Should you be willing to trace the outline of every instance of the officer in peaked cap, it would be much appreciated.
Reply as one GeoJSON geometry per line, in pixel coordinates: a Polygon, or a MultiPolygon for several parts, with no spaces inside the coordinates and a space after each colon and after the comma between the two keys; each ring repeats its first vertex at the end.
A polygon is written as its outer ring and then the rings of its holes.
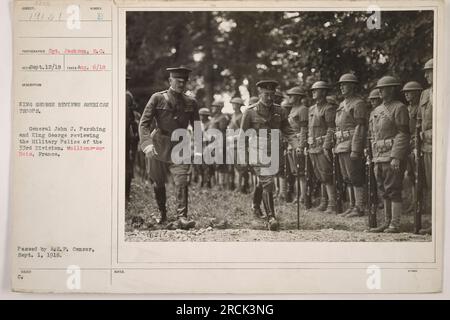
{"type": "Polygon", "coordinates": [[[376,88],[379,89],[382,99],[382,103],[371,113],[369,123],[369,133],[371,137],[375,175],[378,187],[384,200],[385,219],[384,224],[379,227],[370,229],[371,232],[380,232],[395,233],[399,232],[402,210],[402,189],[404,173],[406,166],[406,159],[408,155],[410,147],[409,116],[407,107],[401,102],[395,99],[395,95],[400,85],[399,81],[393,76],[385,76],[378,80],[376,88]]]}
{"type": "Polygon", "coordinates": [[[357,86],[359,82],[354,74],[346,73],[341,76],[338,82],[340,89],[344,99],[340,104],[336,111],[335,152],[338,155],[340,170],[344,180],[347,184],[347,191],[349,196],[350,204],[349,209],[342,214],[342,216],[351,217],[360,216],[364,215],[364,182],[365,178],[364,161],[364,148],[367,136],[367,128],[368,110],[365,103],[356,93],[357,86]]]}
{"type": "MultiPolygon", "coordinates": [[[[427,211],[431,212],[432,176],[432,143],[433,138],[432,134],[433,124],[433,59],[429,59],[425,64],[423,69],[425,74],[425,78],[430,86],[422,92],[419,104],[419,111],[417,119],[420,128],[422,139],[422,144],[423,164],[425,173],[426,189],[425,206],[427,211]]],[[[428,228],[424,228],[418,232],[424,234],[431,234],[431,226],[428,228]]],[[[420,153],[420,150],[416,151],[420,153]]]]}
{"type": "Polygon", "coordinates": [[[172,174],[175,186],[177,209],[177,227],[184,229],[188,229],[195,226],[195,221],[188,219],[188,176],[190,172],[190,167],[189,163],[184,163],[178,164],[173,163],[171,156],[172,148],[177,144],[171,141],[171,135],[174,130],[181,128],[186,129],[189,125],[194,126],[194,121],[199,120],[198,107],[195,99],[185,94],[186,84],[191,70],[185,67],[179,67],[175,68],[168,68],[170,89],[154,93],[150,98],[145,108],[140,121],[139,132],[142,150],[150,159],[150,168],[149,172],[150,180],[154,185],[154,191],[156,200],[161,216],[160,223],[165,223],[167,220],[166,207],[166,190],[165,186],[169,172],[172,174]],[[152,132],[150,128],[154,119],[157,126],[152,132]]]}
{"type": "Polygon", "coordinates": [[[331,104],[327,102],[326,97],[330,87],[328,83],[324,81],[316,81],[311,87],[312,94],[315,104],[310,107],[308,113],[308,151],[316,178],[322,183],[321,200],[318,210],[325,211],[330,214],[336,212],[336,192],[333,183],[333,169],[331,156],[331,152],[333,145],[333,138],[335,126],[335,122],[336,108],[331,104]]]}
{"type": "MultiPolygon", "coordinates": [[[[248,108],[244,113],[241,124],[241,134],[245,134],[248,129],[255,129],[257,137],[251,136],[250,140],[257,138],[259,143],[255,143],[258,141],[250,141],[249,145],[251,149],[250,151],[261,155],[261,151],[257,149],[261,146],[261,142],[268,137],[262,135],[261,129],[266,129],[271,137],[273,129],[281,130],[282,134],[287,138],[290,144],[296,149],[299,147],[295,137],[295,133],[289,124],[287,117],[280,107],[274,106],[274,100],[275,90],[279,82],[272,80],[262,80],[257,83],[259,94],[259,101],[248,108]]],[[[260,207],[261,196],[268,219],[268,229],[274,231],[279,229],[279,224],[275,217],[274,198],[274,177],[280,168],[270,168],[260,163],[258,158],[257,164],[253,164],[253,169],[259,179],[258,186],[256,187],[253,202],[253,207],[255,215],[261,218],[262,214],[260,207]]],[[[262,145],[267,145],[270,151],[270,138],[266,144],[262,143],[262,145]]],[[[272,155],[272,164],[273,162],[276,155],[272,155]]],[[[262,150],[262,152],[267,152],[267,150],[262,150]]],[[[279,147],[280,141],[277,141],[279,147]]]]}

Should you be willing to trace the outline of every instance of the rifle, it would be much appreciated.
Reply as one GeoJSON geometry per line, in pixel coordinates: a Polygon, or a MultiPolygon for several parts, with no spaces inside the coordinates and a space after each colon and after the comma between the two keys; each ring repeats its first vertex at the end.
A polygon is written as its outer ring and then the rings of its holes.
{"type": "Polygon", "coordinates": [[[309,210],[312,206],[312,201],[313,185],[311,167],[310,158],[309,158],[307,149],[305,146],[304,150],[305,164],[305,173],[306,185],[305,200],[304,198],[305,204],[305,208],[309,210]]]}
{"type": "Polygon", "coordinates": [[[378,201],[377,188],[374,171],[373,155],[372,150],[372,143],[370,137],[368,140],[368,146],[366,150],[366,175],[368,183],[367,186],[367,198],[368,216],[368,220],[369,228],[377,228],[377,219],[376,214],[378,205],[378,201]]]}
{"type": "Polygon", "coordinates": [[[414,196],[414,200],[416,204],[414,218],[414,233],[418,234],[420,229],[422,228],[422,223],[421,216],[423,209],[423,199],[422,195],[423,189],[423,170],[422,163],[423,154],[421,150],[422,143],[420,134],[421,134],[420,126],[418,125],[416,128],[415,147],[416,151],[416,155],[414,160],[415,164],[415,168],[414,173],[415,179],[414,183],[415,185],[414,196]]]}
{"type": "Polygon", "coordinates": [[[336,191],[336,212],[339,214],[343,212],[343,203],[342,205],[343,192],[342,188],[343,182],[342,176],[340,170],[338,155],[333,151],[332,152],[332,161],[333,177],[333,181],[336,191]]]}

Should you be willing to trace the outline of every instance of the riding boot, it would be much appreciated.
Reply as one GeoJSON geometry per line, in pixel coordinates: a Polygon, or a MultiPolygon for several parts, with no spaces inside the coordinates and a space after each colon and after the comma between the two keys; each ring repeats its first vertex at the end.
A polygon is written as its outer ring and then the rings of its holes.
{"type": "Polygon", "coordinates": [[[260,185],[256,185],[253,196],[253,200],[252,207],[255,217],[260,218],[264,218],[265,216],[261,210],[261,204],[263,191],[263,187],[260,185]]]}
{"type": "Polygon", "coordinates": [[[269,220],[268,223],[268,227],[270,231],[276,231],[280,228],[278,222],[275,217],[275,212],[273,194],[272,192],[263,190],[263,204],[267,215],[269,220]]]}
{"type": "Polygon", "coordinates": [[[154,190],[155,197],[157,204],[161,217],[158,223],[162,224],[163,223],[167,221],[166,199],[166,190],[165,186],[156,187],[155,185],[154,190]]]}
{"type": "Polygon", "coordinates": [[[194,227],[195,225],[195,221],[187,219],[188,213],[188,187],[186,186],[176,186],[176,195],[177,209],[177,213],[179,225],[178,225],[180,229],[184,229],[186,230],[194,227]]]}

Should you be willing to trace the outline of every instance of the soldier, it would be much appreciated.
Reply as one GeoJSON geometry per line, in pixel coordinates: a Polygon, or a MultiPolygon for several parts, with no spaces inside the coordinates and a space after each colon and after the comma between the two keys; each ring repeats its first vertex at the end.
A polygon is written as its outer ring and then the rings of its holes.
{"type": "MultiPolygon", "coordinates": [[[[425,206],[431,207],[432,177],[432,137],[433,115],[433,59],[429,59],[425,64],[423,69],[425,73],[425,77],[430,86],[429,88],[424,90],[421,95],[420,100],[418,117],[417,117],[420,128],[422,139],[423,167],[424,165],[426,188],[426,199],[425,206]]],[[[429,228],[425,228],[419,231],[420,234],[431,234],[431,225],[429,228]]],[[[420,150],[416,150],[417,155],[420,150]]]]}
{"type": "MultiPolygon", "coordinates": [[[[277,180],[279,184],[278,194],[280,201],[292,202],[293,198],[293,190],[295,178],[292,173],[289,163],[289,157],[292,152],[292,147],[290,146],[286,137],[282,136],[281,138],[280,153],[280,169],[277,175],[277,180]]],[[[289,102],[285,100],[279,105],[287,118],[292,108],[292,106],[289,102]]]]}
{"type": "Polygon", "coordinates": [[[350,207],[340,215],[347,217],[364,216],[364,182],[365,178],[364,155],[364,147],[367,135],[367,107],[363,100],[356,95],[356,87],[359,83],[355,75],[348,73],[341,76],[338,82],[342,94],[344,99],[340,104],[336,112],[336,128],[335,137],[336,141],[335,152],[338,156],[340,169],[343,178],[347,185],[347,190],[350,202],[350,207]]]}
{"type": "Polygon", "coordinates": [[[169,172],[172,174],[175,186],[178,222],[179,227],[185,229],[193,228],[196,222],[188,219],[188,186],[189,164],[173,164],[171,157],[171,152],[173,147],[177,142],[171,141],[171,135],[173,131],[179,128],[187,129],[188,125],[194,126],[194,121],[199,120],[198,109],[196,100],[184,93],[189,74],[192,70],[182,67],[165,69],[170,73],[169,81],[170,88],[152,95],[144,110],[139,127],[139,131],[142,149],[149,157],[150,166],[149,171],[150,180],[155,185],[154,190],[156,199],[161,216],[159,223],[163,223],[167,221],[166,207],[166,190],[165,185],[169,172]],[[150,128],[153,119],[156,119],[156,127],[151,133],[150,128]]]}
{"type": "MultiPolygon", "coordinates": [[[[302,101],[306,94],[300,87],[293,87],[287,91],[288,98],[288,102],[293,105],[288,116],[289,123],[296,133],[299,145],[302,151],[307,147],[308,115],[308,107],[305,106],[302,101]]],[[[300,202],[304,203],[306,196],[305,158],[295,153],[291,152],[289,155],[289,162],[291,174],[295,182],[295,177],[298,176],[300,184],[300,202]],[[297,162],[299,165],[299,172],[297,172],[297,162]]],[[[293,181],[288,178],[288,192],[293,192],[293,181]]]]}
{"type": "Polygon", "coordinates": [[[324,211],[329,214],[336,212],[336,191],[333,182],[333,166],[331,156],[331,150],[333,146],[333,139],[335,127],[335,117],[336,111],[335,107],[326,101],[326,95],[330,88],[326,82],[322,81],[318,81],[313,84],[311,88],[313,98],[316,103],[309,108],[308,133],[308,143],[309,147],[308,151],[315,174],[317,178],[322,184],[322,189],[321,202],[319,206],[319,210],[324,211]]]}
{"type": "Polygon", "coordinates": [[[126,93],[126,186],[125,191],[126,197],[126,201],[129,201],[131,185],[131,182],[134,174],[134,164],[136,156],[138,142],[139,138],[138,133],[138,127],[134,116],[135,102],[134,98],[132,94],[128,88],[128,83],[131,77],[127,75],[126,78],[126,84],[127,88],[126,93]]]}
{"type": "MultiPolygon", "coordinates": [[[[241,125],[241,134],[245,134],[247,129],[255,129],[258,136],[258,143],[260,138],[267,138],[260,135],[259,129],[264,129],[268,130],[270,135],[270,129],[277,129],[281,131],[296,150],[298,146],[294,132],[290,126],[287,117],[280,107],[276,107],[273,103],[274,99],[275,89],[278,85],[278,82],[271,80],[263,80],[256,84],[259,90],[259,101],[255,104],[250,106],[244,113],[241,125]]],[[[268,224],[268,229],[274,231],[280,228],[275,216],[275,212],[273,195],[274,189],[274,175],[262,175],[262,167],[257,164],[252,167],[259,179],[259,183],[258,187],[262,190],[262,198],[266,213],[269,219],[268,224]]],[[[260,215],[261,211],[255,208],[254,214],[260,215]]],[[[257,143],[249,144],[254,147],[257,143]]]]}
{"type": "Polygon", "coordinates": [[[378,187],[384,200],[385,219],[384,224],[376,228],[369,229],[373,232],[399,233],[402,211],[402,187],[403,177],[406,165],[406,158],[408,154],[410,145],[409,122],[408,110],[404,104],[394,98],[397,88],[400,84],[397,79],[391,76],[385,76],[378,80],[376,88],[380,90],[383,102],[371,113],[369,123],[369,133],[371,137],[375,175],[378,187]]]}
{"type": "MultiPolygon", "coordinates": [[[[203,163],[199,165],[198,165],[200,177],[201,178],[200,187],[202,187],[206,186],[207,188],[211,188],[211,176],[213,172],[211,169],[210,165],[208,165],[203,163]]],[[[199,114],[203,136],[203,148],[205,148],[208,138],[206,135],[206,131],[209,125],[209,121],[210,111],[208,108],[200,108],[199,113],[199,114]]]]}
{"type": "Polygon", "coordinates": [[[368,98],[370,103],[371,108],[370,111],[371,112],[378,106],[382,103],[382,101],[380,93],[378,89],[373,89],[370,93],[368,98]]]}
{"type": "MultiPolygon", "coordinates": [[[[410,146],[410,150],[414,150],[415,146],[415,138],[417,122],[417,118],[419,107],[419,102],[421,93],[423,89],[421,85],[418,82],[412,81],[405,84],[401,91],[405,96],[406,101],[408,102],[409,122],[409,130],[411,137],[410,146]]],[[[415,163],[414,154],[410,153],[407,158],[405,177],[404,181],[405,185],[404,191],[407,197],[407,201],[408,207],[405,211],[410,212],[414,212],[415,204],[414,197],[414,193],[415,163]]]]}
{"type": "Polygon", "coordinates": [[[209,124],[207,129],[215,129],[219,130],[222,134],[223,138],[223,148],[221,157],[222,163],[215,165],[215,171],[218,175],[218,183],[219,189],[224,190],[227,188],[227,175],[228,169],[225,161],[226,143],[225,139],[226,137],[226,130],[229,122],[227,117],[221,111],[224,105],[222,101],[216,101],[211,104],[211,115],[209,124]]]}
{"type": "MultiPolygon", "coordinates": [[[[238,175],[238,179],[239,191],[242,193],[248,193],[249,185],[249,174],[247,165],[243,164],[239,164],[236,162],[238,149],[237,150],[237,145],[235,142],[234,147],[235,161],[235,165],[229,166],[231,167],[230,172],[230,178],[233,185],[234,183],[234,176],[235,178],[234,167],[236,170],[238,175]]],[[[233,97],[230,102],[232,104],[234,112],[229,123],[228,128],[231,129],[236,130],[240,129],[242,118],[243,115],[241,111],[241,107],[244,106],[244,101],[238,97],[233,97]]]]}

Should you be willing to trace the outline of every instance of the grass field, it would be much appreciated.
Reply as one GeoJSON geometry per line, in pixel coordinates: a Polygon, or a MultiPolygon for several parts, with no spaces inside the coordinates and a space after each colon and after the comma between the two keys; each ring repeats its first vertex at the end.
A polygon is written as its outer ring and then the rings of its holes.
{"type": "MultiPolygon", "coordinates": [[[[301,209],[299,230],[297,227],[297,209],[296,204],[279,203],[276,198],[275,203],[276,214],[280,224],[280,231],[276,232],[268,231],[264,220],[254,218],[251,207],[251,194],[243,194],[232,191],[221,191],[216,188],[208,189],[202,189],[195,185],[190,186],[189,195],[189,217],[196,221],[196,227],[188,231],[182,230],[167,230],[157,224],[156,220],[159,216],[151,185],[139,179],[135,179],[132,184],[131,199],[126,212],[126,224],[125,237],[126,241],[329,241],[333,242],[346,241],[431,241],[431,236],[416,235],[412,233],[413,227],[413,215],[403,214],[401,233],[396,234],[375,234],[366,232],[367,226],[367,216],[351,218],[340,217],[336,215],[329,215],[314,209],[307,210],[301,209]]],[[[175,201],[173,187],[169,184],[167,188],[167,205],[169,221],[176,219],[175,212],[175,201]]],[[[430,216],[423,215],[423,226],[429,226],[430,216]]],[[[383,212],[379,209],[378,216],[378,223],[383,222],[383,212]]]]}

